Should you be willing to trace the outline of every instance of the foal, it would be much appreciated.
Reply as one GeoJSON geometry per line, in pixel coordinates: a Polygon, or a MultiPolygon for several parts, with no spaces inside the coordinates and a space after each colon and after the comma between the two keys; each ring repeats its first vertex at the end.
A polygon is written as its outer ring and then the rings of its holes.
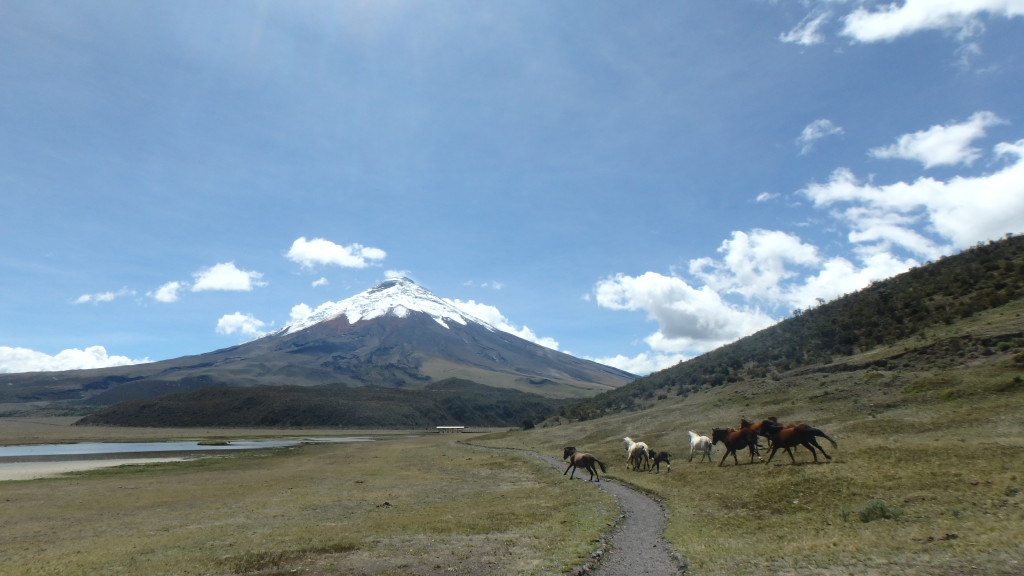
{"type": "Polygon", "coordinates": [[[653,455],[652,462],[652,468],[656,473],[660,473],[660,463],[662,462],[666,463],[667,473],[671,471],[671,466],[670,462],[671,454],[665,451],[660,451],[653,455]]]}
{"type": "Polygon", "coordinates": [[[563,460],[569,459],[569,465],[563,474],[563,477],[571,468],[573,473],[569,475],[572,480],[577,467],[582,467],[590,472],[590,479],[587,481],[593,481],[596,476],[597,482],[601,482],[596,470],[595,464],[600,468],[601,472],[606,472],[606,466],[595,457],[590,454],[577,451],[575,447],[564,447],[563,456],[563,460]]]}

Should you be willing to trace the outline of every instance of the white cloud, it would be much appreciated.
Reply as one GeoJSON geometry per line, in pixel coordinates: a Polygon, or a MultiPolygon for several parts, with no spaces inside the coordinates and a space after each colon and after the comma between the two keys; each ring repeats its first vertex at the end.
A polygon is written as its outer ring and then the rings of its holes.
{"type": "Polygon", "coordinates": [[[293,306],[290,312],[290,324],[293,324],[305,319],[313,314],[314,310],[308,305],[304,303],[300,303],[300,304],[293,306]]]}
{"type": "Polygon", "coordinates": [[[390,279],[411,278],[412,276],[411,272],[407,270],[387,270],[384,275],[386,279],[390,279]]]}
{"type": "Polygon", "coordinates": [[[831,15],[827,12],[819,14],[810,14],[794,28],[788,32],[781,34],[779,38],[782,42],[807,46],[822,43],[824,40],[824,36],[820,30],[831,15]]]}
{"type": "Polygon", "coordinates": [[[299,264],[305,268],[311,268],[317,265],[334,265],[353,268],[365,268],[372,262],[382,261],[386,256],[386,252],[378,248],[368,247],[358,244],[351,244],[346,247],[319,237],[309,241],[303,236],[294,241],[286,256],[290,260],[299,264]]]}
{"type": "Polygon", "coordinates": [[[329,281],[324,277],[322,277],[312,283],[312,287],[316,287],[325,286],[329,284],[329,281]]]}
{"type": "Polygon", "coordinates": [[[834,124],[828,119],[817,119],[805,126],[796,141],[801,146],[800,155],[807,155],[813,148],[817,141],[829,136],[840,135],[844,133],[843,128],[834,124]]]}
{"type": "Polygon", "coordinates": [[[597,305],[614,310],[642,310],[659,325],[659,329],[644,340],[656,352],[674,354],[693,354],[710,350],[772,324],[774,320],[759,310],[745,309],[731,305],[710,287],[694,288],[678,277],[665,276],[654,272],[648,272],[636,277],[619,274],[598,282],[595,289],[597,305]]]}
{"type": "Polygon", "coordinates": [[[53,356],[26,348],[16,348],[0,346],[0,373],[12,373],[46,371],[53,371],[100,368],[150,362],[149,359],[134,360],[124,356],[110,356],[103,346],[92,346],[85,349],[66,349],[53,356]]]}
{"type": "Polygon", "coordinates": [[[626,371],[639,376],[646,375],[670,367],[691,357],[686,355],[676,354],[656,354],[644,352],[632,357],[620,355],[604,358],[590,358],[590,360],[626,371]]]}
{"type": "Polygon", "coordinates": [[[201,270],[194,274],[195,281],[191,288],[193,292],[213,290],[230,291],[250,291],[256,286],[262,286],[266,284],[260,281],[262,273],[251,271],[245,271],[237,268],[233,262],[219,263],[201,270]]]}
{"type": "Polygon", "coordinates": [[[926,168],[945,165],[971,164],[981,156],[981,150],[971,147],[973,141],[984,136],[987,128],[1005,122],[992,112],[982,111],[974,114],[965,122],[948,126],[936,125],[926,130],[900,136],[894,144],[883,147],[873,148],[868,153],[875,157],[884,159],[895,158],[919,161],[926,168]]]}
{"type": "Polygon", "coordinates": [[[249,336],[259,336],[263,334],[264,322],[256,318],[250,314],[244,314],[237,312],[232,314],[227,314],[223,316],[218,320],[216,328],[216,333],[228,335],[238,333],[249,336]]]}
{"type": "Polygon", "coordinates": [[[981,14],[1009,18],[1024,15],[1024,0],[906,0],[900,5],[892,3],[872,12],[862,6],[845,17],[842,34],[860,42],[889,41],[924,30],[955,30],[961,38],[976,34],[982,26],[978,18],[981,14]]]}
{"type": "Polygon", "coordinates": [[[816,206],[837,208],[836,214],[851,227],[850,241],[859,243],[874,242],[886,250],[888,244],[897,245],[923,257],[931,259],[955,249],[963,249],[979,241],[998,238],[1007,233],[1024,232],[1024,139],[1013,143],[1001,143],[994,148],[996,156],[1011,161],[1008,165],[993,173],[970,177],[956,176],[945,181],[922,177],[912,182],[898,182],[886,185],[861,184],[849,169],[837,169],[825,184],[812,184],[802,191],[816,206]],[[925,237],[920,224],[923,219],[928,230],[953,246],[941,245],[925,237]]]}
{"type": "Polygon", "coordinates": [[[166,283],[150,294],[151,297],[158,302],[169,303],[177,302],[179,299],[179,291],[185,287],[183,283],[176,281],[166,283]]]}
{"type": "Polygon", "coordinates": [[[816,275],[807,278],[791,292],[790,304],[797,308],[803,308],[820,298],[827,300],[865,288],[874,281],[882,280],[904,272],[913,267],[919,265],[918,261],[912,259],[902,260],[887,252],[880,252],[872,254],[864,254],[859,268],[845,258],[832,258],[825,262],[816,275]]]}
{"type": "Polygon", "coordinates": [[[118,298],[126,296],[131,296],[135,294],[135,292],[125,287],[115,292],[106,292],[91,294],[84,294],[78,297],[74,302],[75,304],[94,303],[103,303],[110,302],[118,298]]]}
{"type": "Polygon", "coordinates": [[[471,280],[463,282],[463,286],[473,287],[478,286],[484,288],[496,290],[500,290],[504,288],[504,283],[496,281],[486,281],[477,283],[476,281],[471,280]]]}
{"type": "Polygon", "coordinates": [[[785,282],[798,274],[789,266],[812,267],[818,265],[821,259],[816,248],[803,242],[799,237],[784,232],[756,229],[749,234],[737,231],[733,233],[732,238],[723,242],[718,251],[725,256],[720,262],[709,258],[694,259],[690,264],[690,272],[705,282],[710,288],[719,292],[739,294],[749,299],[756,299],[777,303],[786,299],[783,294],[785,282]]]}
{"type": "Polygon", "coordinates": [[[540,337],[533,330],[526,326],[516,327],[501,313],[499,309],[493,306],[473,301],[463,301],[456,299],[445,299],[445,301],[470,315],[486,322],[497,329],[507,332],[534,343],[555,350],[559,350],[559,342],[549,337],[540,337]]]}

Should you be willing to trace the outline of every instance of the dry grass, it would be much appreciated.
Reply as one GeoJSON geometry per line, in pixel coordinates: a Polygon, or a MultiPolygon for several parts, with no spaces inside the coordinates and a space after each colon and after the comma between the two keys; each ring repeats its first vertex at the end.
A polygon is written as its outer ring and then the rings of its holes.
{"type": "Polygon", "coordinates": [[[580,483],[566,483],[556,470],[536,459],[519,453],[480,448],[452,442],[451,437],[436,435],[397,436],[373,443],[319,445],[203,458],[187,462],[106,469],[54,479],[0,483],[0,542],[0,573],[25,575],[162,574],[186,575],[275,574],[551,574],[579,564],[596,548],[596,537],[616,515],[613,499],[580,483]]]}
{"type": "Polygon", "coordinates": [[[671,515],[666,537],[688,559],[692,573],[708,576],[781,574],[818,575],[1018,575],[1024,573],[1024,387],[1019,385],[1020,370],[1007,356],[982,365],[937,373],[930,370],[892,372],[862,371],[796,376],[779,381],[728,387],[680,398],[663,399],[654,409],[597,420],[490,437],[483,442],[552,452],[563,444],[575,444],[614,464],[609,474],[662,498],[671,515]],[[838,451],[823,442],[834,461],[815,465],[806,449],[796,450],[797,466],[781,451],[769,465],[749,464],[745,454],[736,467],[730,458],[721,468],[722,447],[717,445],[713,464],[688,463],[688,428],[709,434],[712,427],[738,426],[741,417],[757,419],[776,414],[781,420],[811,422],[839,441],[838,451]],[[674,454],[671,474],[626,472],[622,437],[628,435],[674,454]]]}

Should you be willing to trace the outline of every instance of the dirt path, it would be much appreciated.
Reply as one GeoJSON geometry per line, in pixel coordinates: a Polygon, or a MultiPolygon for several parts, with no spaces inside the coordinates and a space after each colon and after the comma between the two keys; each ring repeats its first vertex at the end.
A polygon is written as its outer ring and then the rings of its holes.
{"type": "MultiPolygon", "coordinates": [[[[608,542],[592,559],[591,564],[580,568],[573,574],[601,576],[681,576],[687,572],[687,565],[684,557],[673,551],[663,536],[667,515],[661,505],[642,493],[616,481],[604,479],[593,483],[594,489],[601,489],[615,496],[621,511],[621,516],[608,542]]],[[[560,470],[565,470],[566,463],[553,457],[541,456],[545,460],[560,470]]],[[[583,482],[590,474],[583,471],[583,482]]]]}

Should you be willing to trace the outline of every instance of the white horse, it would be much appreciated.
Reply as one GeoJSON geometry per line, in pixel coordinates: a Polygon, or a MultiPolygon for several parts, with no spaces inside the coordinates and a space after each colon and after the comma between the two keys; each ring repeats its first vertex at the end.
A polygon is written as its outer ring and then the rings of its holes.
{"type": "Polygon", "coordinates": [[[627,469],[639,470],[642,462],[646,469],[650,465],[650,459],[652,455],[651,450],[647,444],[643,442],[635,442],[629,437],[623,437],[626,446],[627,456],[627,469]]]}
{"type": "Polygon", "coordinates": [[[710,438],[706,436],[702,436],[693,431],[688,431],[690,438],[690,444],[691,448],[688,462],[692,460],[695,454],[700,453],[701,455],[701,463],[706,458],[711,462],[711,453],[713,444],[710,438]]]}

